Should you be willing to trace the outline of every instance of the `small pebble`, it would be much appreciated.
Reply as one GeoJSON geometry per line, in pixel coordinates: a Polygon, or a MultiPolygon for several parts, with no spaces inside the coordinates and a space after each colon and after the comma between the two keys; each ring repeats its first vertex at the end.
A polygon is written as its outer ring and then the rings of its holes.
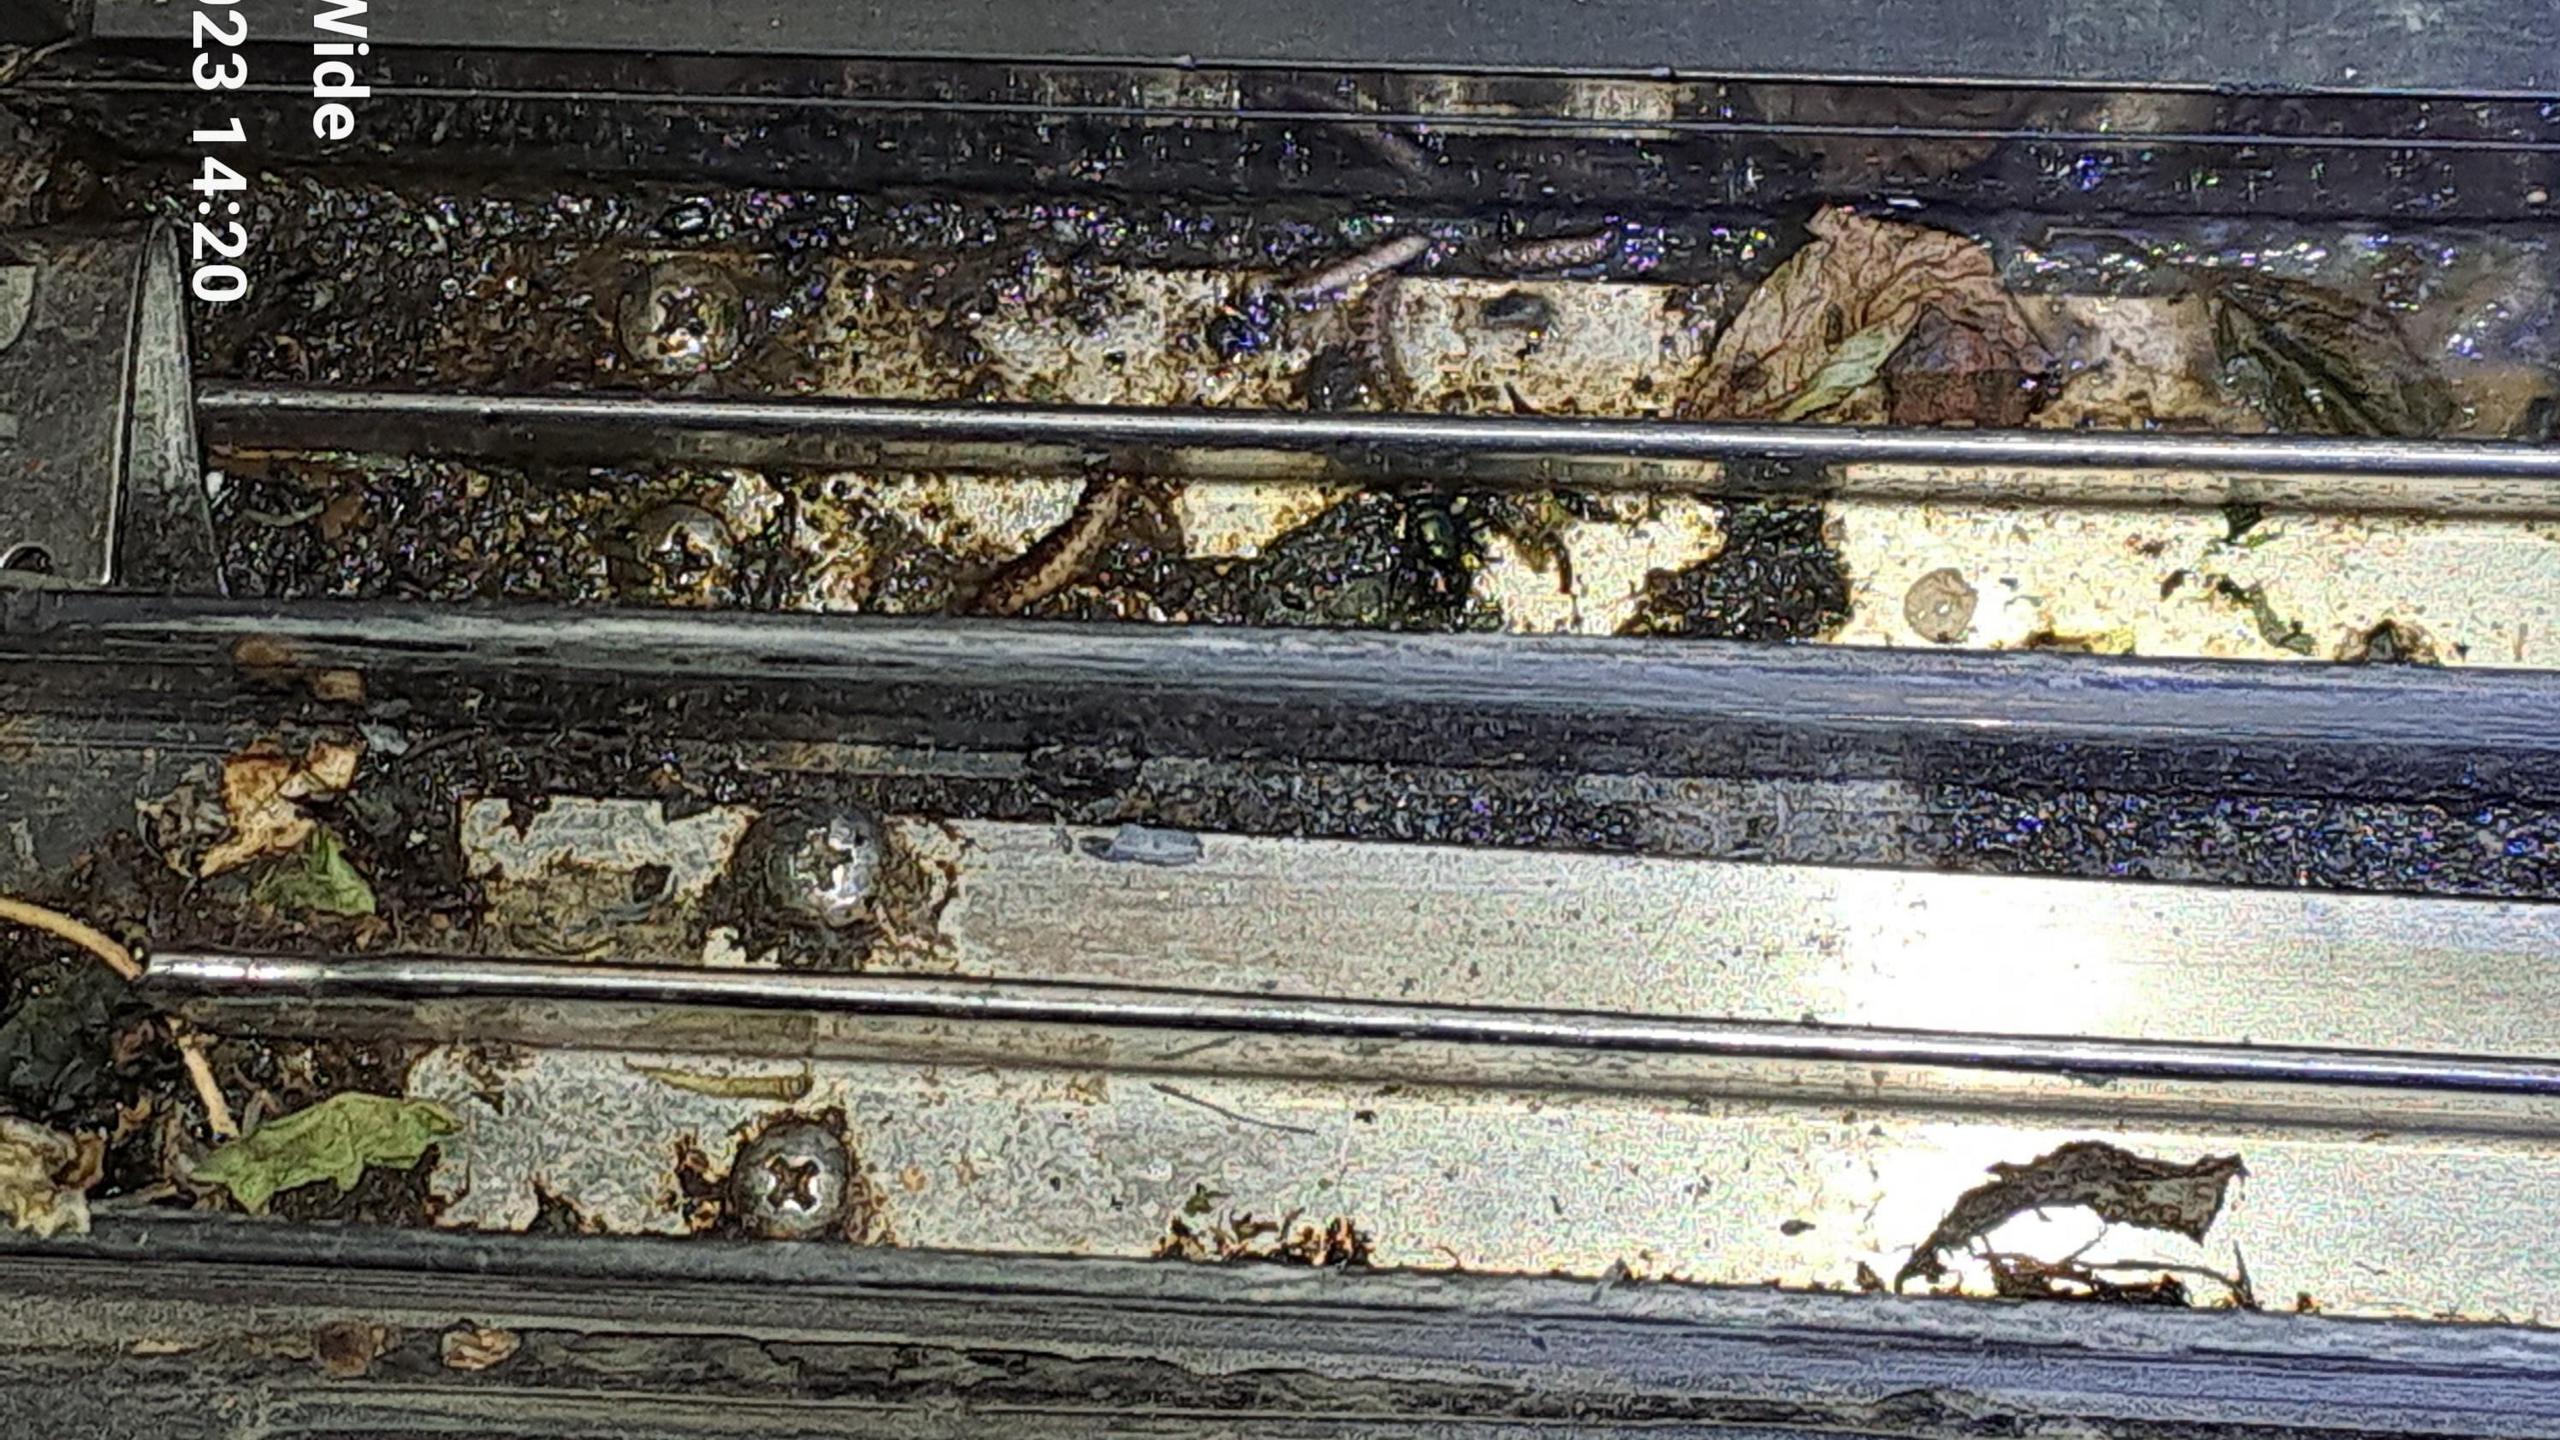
{"type": "Polygon", "coordinates": [[[1905,595],[1904,614],[1912,629],[1929,641],[1940,644],[1957,644],[1969,633],[1978,605],[1978,592],[1968,584],[1961,572],[1951,567],[1939,569],[1921,577],[1905,595]]]}

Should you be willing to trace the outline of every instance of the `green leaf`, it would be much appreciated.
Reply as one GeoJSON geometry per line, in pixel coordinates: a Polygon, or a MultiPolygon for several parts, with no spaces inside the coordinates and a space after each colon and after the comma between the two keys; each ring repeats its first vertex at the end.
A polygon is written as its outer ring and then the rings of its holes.
{"type": "Polygon", "coordinates": [[[347,916],[370,916],[376,913],[376,899],[370,886],[345,857],[336,838],[326,830],[315,830],[300,851],[279,861],[263,874],[250,892],[253,900],[282,912],[308,912],[347,916]]]}
{"type": "Polygon", "coordinates": [[[225,1187],[249,1212],[261,1212],[274,1194],[327,1179],[343,1190],[352,1188],[369,1165],[404,1169],[415,1164],[436,1141],[459,1130],[459,1122],[440,1105],[360,1092],[343,1092],[302,1110],[265,1123],[250,1134],[215,1151],[194,1173],[195,1181],[225,1187]]]}
{"type": "Polygon", "coordinates": [[[1845,338],[1825,362],[1787,402],[1775,418],[1781,421],[1796,421],[1828,409],[1877,379],[1883,368],[1908,337],[1912,326],[1908,322],[1879,324],[1845,338]]]}

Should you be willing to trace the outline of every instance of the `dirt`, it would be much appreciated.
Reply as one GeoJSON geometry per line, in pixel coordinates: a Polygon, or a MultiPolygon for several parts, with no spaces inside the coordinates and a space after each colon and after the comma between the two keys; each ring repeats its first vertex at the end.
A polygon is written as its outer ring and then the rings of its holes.
{"type": "Polygon", "coordinates": [[[652,506],[686,497],[686,477],[604,472],[532,472],[431,460],[355,460],[229,455],[215,515],[226,573],[235,591],[279,597],[381,598],[425,601],[518,598],[580,603],[649,598],[653,573],[640,561],[631,540],[632,527],[652,506]]]}
{"type": "Polygon", "coordinates": [[[1761,500],[1728,507],[1723,523],[1726,543],[1715,557],[1675,572],[1656,571],[1649,577],[1638,613],[1620,630],[1625,635],[1763,641],[1799,641],[1819,638],[1843,625],[1849,616],[1850,581],[1839,552],[1827,533],[1826,512],[1818,503],[1789,500],[1761,500]]]}
{"type": "Polygon", "coordinates": [[[1256,1219],[1250,1212],[1228,1211],[1223,1217],[1196,1226],[1180,1214],[1168,1220],[1167,1233],[1155,1251],[1155,1258],[1202,1263],[1272,1263],[1313,1268],[1369,1269],[1373,1264],[1373,1238],[1346,1217],[1334,1217],[1321,1226],[1301,1223],[1296,1211],[1275,1222],[1256,1219]]]}

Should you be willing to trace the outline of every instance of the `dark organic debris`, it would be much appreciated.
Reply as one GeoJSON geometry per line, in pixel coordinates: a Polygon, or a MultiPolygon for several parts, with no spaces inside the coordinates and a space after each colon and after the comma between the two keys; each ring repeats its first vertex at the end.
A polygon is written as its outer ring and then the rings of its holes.
{"type": "Polygon", "coordinates": [[[1989,1258],[1995,1294],[2012,1299],[2077,1300],[2102,1303],[2183,1308],[2191,1304],[2191,1295],[2184,1283],[2173,1275],[2161,1273],[2148,1280],[2108,1281],[2091,1268],[2070,1261],[2044,1262],[2031,1257],[1994,1254],[1989,1258]]]}
{"type": "Polygon", "coordinates": [[[2251,502],[2231,501],[2222,506],[2221,510],[2226,526],[2225,544],[2239,545],[2248,534],[2265,521],[2267,512],[2263,505],[2251,502]]]}
{"type": "Polygon", "coordinates": [[[341,1379],[361,1378],[372,1370],[375,1361],[389,1348],[391,1336],[384,1328],[358,1322],[341,1320],[323,1323],[314,1329],[310,1338],[312,1357],[329,1376],[341,1379]]]}
{"type": "Polygon", "coordinates": [[[2166,1231],[2200,1242],[2220,1213],[2230,1182],[2246,1173],[2239,1156],[2208,1157],[2185,1165],[2153,1160],[2102,1142],[2071,1142],[2027,1164],[1996,1164],[1990,1168],[1995,1179],[1960,1196],[1938,1225],[1894,1277],[1896,1291],[1915,1278],[1934,1281],[1948,1274],[1943,1257],[1980,1239],[2021,1213],[2048,1208],[2085,1207],[2105,1222],[2166,1231]]]}
{"type": "Polygon", "coordinates": [[[1766,500],[1734,507],[1725,519],[1726,543],[1715,557],[1675,572],[1652,572],[1635,615],[1621,628],[1620,634],[1762,641],[1814,639],[1844,623],[1849,613],[1850,580],[1840,555],[1827,539],[1825,507],[1810,501],[1766,500]]]}
{"type": "Polygon", "coordinates": [[[2225,575],[2213,578],[2213,594],[2218,598],[2246,609],[2263,640],[2270,645],[2307,656],[2316,652],[2317,642],[2298,621],[2279,612],[2268,598],[2263,585],[2255,584],[2244,587],[2225,575]]]}
{"type": "Polygon", "coordinates": [[[2199,1266],[2141,1261],[2086,1263],[2074,1257],[2049,1262],[2032,1257],[1993,1252],[1985,1256],[1992,1273],[1995,1293],[2004,1298],[2184,1307],[2194,1304],[2195,1296],[2186,1279],[2209,1280],[2222,1289],[2231,1308],[2253,1310],[2261,1308],[2245,1262],[2235,1251],[2235,1269],[2229,1274],[2199,1266]],[[2105,1278],[2110,1271],[2139,1277],[2121,1281],[2105,1278]]]}
{"type": "Polygon", "coordinates": [[[2221,277],[2211,295],[2216,344],[2226,375],[2281,431],[2371,436],[2430,436],[2448,429],[2456,408],[2448,385],[2421,359],[2390,312],[2331,289],[2250,271],[2221,277]]]}
{"type": "Polygon", "coordinates": [[[2024,423],[2049,393],[2046,377],[2053,360],[2020,326],[1991,332],[1951,317],[1933,305],[1922,312],[1907,338],[1883,366],[1889,420],[1898,425],[2014,428],[2024,423]]]}
{"type": "Polygon", "coordinates": [[[1168,1222],[1167,1233],[1155,1251],[1155,1258],[1207,1263],[1262,1262],[1318,1268],[1366,1269],[1373,1264],[1373,1240],[1346,1217],[1335,1217],[1321,1227],[1299,1224],[1299,1213],[1293,1212],[1276,1222],[1258,1220],[1248,1213],[1230,1212],[1224,1219],[1205,1227],[1194,1227],[1178,1215],[1168,1222]]]}
{"type": "Polygon", "coordinates": [[[131,1054],[137,1063],[147,1047],[118,1040],[148,1020],[148,1010],[117,975],[84,959],[75,966],[44,966],[16,1005],[0,1004],[0,1106],[48,1124],[112,1114],[116,1093],[134,1067],[119,1063],[119,1051],[131,1054]]]}
{"type": "Polygon", "coordinates": [[[2390,619],[2385,619],[2370,629],[2352,638],[2335,657],[2344,663],[2391,663],[2441,665],[2443,661],[2431,637],[2420,627],[2390,619]]]}

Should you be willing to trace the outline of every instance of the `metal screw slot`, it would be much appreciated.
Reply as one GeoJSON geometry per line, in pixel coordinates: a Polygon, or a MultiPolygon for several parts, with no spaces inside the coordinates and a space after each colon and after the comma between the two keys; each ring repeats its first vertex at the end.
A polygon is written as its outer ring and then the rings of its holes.
{"type": "Polygon", "coordinates": [[[779,1122],[741,1150],[732,1171],[731,1183],[738,1213],[747,1232],[767,1239],[811,1239],[827,1233],[840,1223],[848,1205],[850,1157],[842,1139],[826,1126],[801,1119],[779,1122]]]}

